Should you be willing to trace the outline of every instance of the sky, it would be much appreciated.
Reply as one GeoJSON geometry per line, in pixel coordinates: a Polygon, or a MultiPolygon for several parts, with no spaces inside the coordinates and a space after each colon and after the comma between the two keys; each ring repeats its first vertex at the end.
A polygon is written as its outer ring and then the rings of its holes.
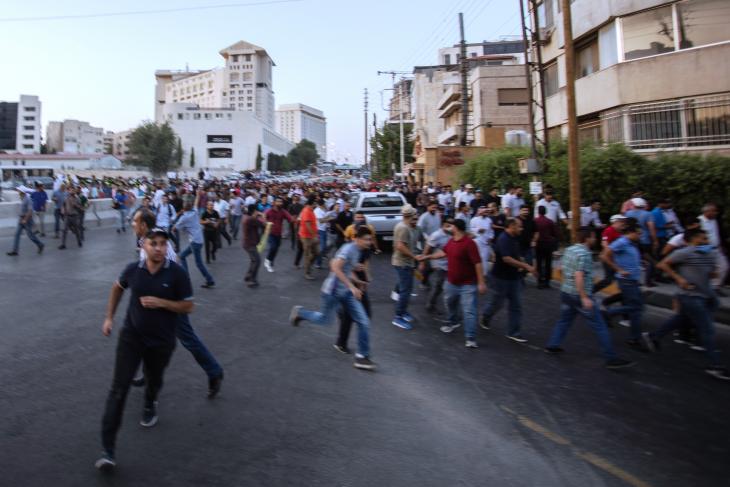
{"type": "Polygon", "coordinates": [[[42,103],[43,136],[49,120],[79,119],[115,132],[135,127],[142,121],[154,118],[154,71],[160,69],[209,69],[225,64],[218,51],[242,39],[265,48],[276,64],[272,77],[276,105],[300,102],[325,112],[330,160],[360,164],[364,156],[363,89],[370,90],[370,108],[383,120],[383,106],[390,96],[391,77],[377,71],[412,71],[413,66],[437,64],[437,49],[458,43],[458,12],[464,12],[467,42],[494,40],[507,35],[520,35],[518,0],[304,0],[273,3],[269,0],[172,0],[103,2],[78,0],[4,0],[0,18],[0,101],[17,101],[20,94],[38,95],[42,103]],[[27,17],[52,17],[170,9],[192,8],[186,11],[100,17],[34,20],[27,17]]]}

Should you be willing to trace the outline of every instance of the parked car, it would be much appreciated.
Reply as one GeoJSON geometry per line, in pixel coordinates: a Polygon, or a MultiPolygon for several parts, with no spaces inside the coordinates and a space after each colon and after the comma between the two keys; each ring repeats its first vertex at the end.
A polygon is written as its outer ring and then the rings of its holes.
{"type": "Polygon", "coordinates": [[[397,223],[401,221],[401,209],[406,203],[404,196],[398,192],[383,192],[379,193],[363,192],[352,194],[352,207],[354,212],[363,211],[367,219],[367,222],[375,228],[378,239],[385,241],[392,241],[394,228],[397,223]]]}

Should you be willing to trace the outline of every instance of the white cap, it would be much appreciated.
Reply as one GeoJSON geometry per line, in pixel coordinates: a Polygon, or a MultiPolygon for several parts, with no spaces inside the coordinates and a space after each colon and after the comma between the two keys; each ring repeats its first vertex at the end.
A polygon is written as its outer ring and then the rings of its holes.
{"type": "Polygon", "coordinates": [[[647,207],[648,205],[647,201],[645,199],[641,198],[632,198],[631,201],[634,207],[647,207]]]}
{"type": "Polygon", "coordinates": [[[610,222],[612,223],[619,220],[624,220],[628,218],[623,215],[619,214],[616,214],[610,217],[610,222]]]}

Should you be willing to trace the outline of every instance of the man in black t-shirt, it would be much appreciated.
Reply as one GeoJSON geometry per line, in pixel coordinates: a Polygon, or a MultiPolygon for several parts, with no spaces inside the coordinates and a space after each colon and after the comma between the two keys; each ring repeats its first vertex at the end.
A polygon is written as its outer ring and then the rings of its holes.
{"type": "Polygon", "coordinates": [[[112,386],[108,395],[102,423],[102,437],[103,455],[95,464],[97,468],[105,470],[113,469],[116,465],[114,457],[116,437],[121,421],[126,398],[138,365],[143,362],[145,374],[145,399],[141,426],[152,427],[157,423],[157,398],[162,386],[164,370],[168,364],[175,346],[178,315],[191,313],[194,306],[192,302],[192,289],[188,275],[182,267],[166,259],[168,236],[166,230],[155,228],[148,233],[143,244],[147,258],[143,261],[137,261],[127,266],[112,287],[102,331],[106,337],[111,334],[114,315],[125,289],[130,289],[131,295],[124,323],[118,341],[112,386]]]}
{"type": "Polygon", "coordinates": [[[505,231],[497,238],[494,248],[495,254],[495,262],[491,273],[493,280],[490,292],[482,313],[481,327],[489,331],[491,318],[501,309],[505,299],[509,300],[509,314],[507,338],[520,343],[528,341],[521,336],[521,317],[522,311],[521,300],[524,283],[522,277],[526,271],[536,275],[535,268],[523,261],[522,256],[519,237],[523,230],[522,221],[518,218],[507,218],[505,231]]]}

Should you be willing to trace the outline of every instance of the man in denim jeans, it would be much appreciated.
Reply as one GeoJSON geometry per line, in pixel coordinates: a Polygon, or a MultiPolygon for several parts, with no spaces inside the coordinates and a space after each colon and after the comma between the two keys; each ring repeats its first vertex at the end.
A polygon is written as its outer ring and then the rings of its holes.
{"type": "Polygon", "coordinates": [[[625,314],[629,316],[631,332],[631,338],[626,342],[630,347],[640,351],[646,350],[641,341],[642,335],[641,322],[644,303],[640,287],[641,275],[641,254],[638,246],[641,235],[641,228],[635,223],[629,223],[624,227],[622,236],[605,248],[601,255],[601,259],[615,272],[615,276],[622,295],[623,305],[607,308],[604,314],[605,321],[610,324],[610,320],[615,316],[625,314]]]}
{"type": "Polygon", "coordinates": [[[565,250],[562,260],[561,313],[545,348],[546,353],[557,355],[565,351],[560,346],[576,316],[581,314],[596,334],[608,368],[614,369],[632,366],[634,363],[617,357],[606,324],[603,319],[592,292],[593,282],[592,278],[593,264],[591,249],[596,244],[596,235],[592,228],[583,226],[578,230],[578,242],[565,250]]]}
{"type": "Polygon", "coordinates": [[[700,229],[690,229],[685,232],[684,237],[688,246],[672,253],[658,264],[658,268],[673,278],[679,287],[677,296],[679,304],[679,312],[671,318],[656,332],[644,333],[642,337],[648,349],[655,352],[659,347],[661,338],[675,329],[685,320],[693,322],[696,326],[701,337],[701,343],[706,351],[709,363],[704,372],[720,380],[730,380],[727,369],[721,364],[719,354],[715,347],[713,313],[717,307],[717,298],[711,281],[715,273],[715,265],[718,251],[711,245],[707,233],[700,229]]]}
{"type": "Polygon", "coordinates": [[[416,210],[409,204],[405,204],[400,211],[404,219],[396,225],[394,229],[392,264],[396,271],[398,279],[395,292],[398,296],[395,308],[395,315],[392,321],[392,325],[408,330],[412,328],[413,317],[407,310],[413,288],[413,276],[416,258],[415,254],[416,236],[415,229],[417,225],[418,218],[416,210]]]}
{"type": "Polygon", "coordinates": [[[466,233],[466,223],[462,220],[458,219],[453,221],[451,228],[453,236],[442,249],[428,256],[419,256],[419,260],[447,258],[447,281],[445,285],[445,300],[448,313],[448,324],[441,327],[441,332],[450,333],[460,326],[457,322],[458,306],[460,302],[464,324],[465,334],[465,347],[470,348],[477,348],[476,336],[478,309],[477,291],[481,294],[486,293],[487,288],[485,283],[481,257],[477,245],[466,233]]]}
{"type": "Polygon", "coordinates": [[[359,279],[353,271],[364,269],[360,261],[362,252],[371,248],[373,241],[373,237],[368,228],[363,226],[357,230],[355,241],[342,246],[330,263],[330,273],[324,282],[321,289],[321,306],[320,311],[312,311],[304,309],[300,306],[293,306],[290,315],[290,323],[294,326],[298,326],[300,322],[305,320],[320,325],[328,325],[339,307],[343,306],[358,326],[358,351],[355,357],[354,367],[364,370],[375,370],[375,364],[370,360],[369,339],[370,320],[361,301],[363,293],[361,288],[366,287],[368,283],[359,279]]]}
{"type": "Polygon", "coordinates": [[[526,271],[538,277],[535,268],[522,260],[519,237],[523,230],[521,219],[509,217],[506,222],[506,228],[496,241],[495,248],[495,261],[491,275],[494,284],[483,310],[481,327],[489,331],[491,318],[501,309],[505,299],[509,300],[509,317],[507,338],[519,343],[528,342],[521,334],[521,321],[522,311],[521,302],[524,285],[522,277],[526,271]]]}
{"type": "Polygon", "coordinates": [[[201,250],[203,246],[203,233],[197,211],[193,209],[193,205],[189,202],[186,202],[183,208],[183,213],[177,221],[172,231],[178,230],[187,232],[189,240],[189,245],[179,256],[185,270],[188,271],[186,259],[191,253],[194,255],[196,266],[207,281],[200,287],[207,288],[211,288],[215,286],[215,281],[208,271],[203,262],[202,257],[201,250]]]}

